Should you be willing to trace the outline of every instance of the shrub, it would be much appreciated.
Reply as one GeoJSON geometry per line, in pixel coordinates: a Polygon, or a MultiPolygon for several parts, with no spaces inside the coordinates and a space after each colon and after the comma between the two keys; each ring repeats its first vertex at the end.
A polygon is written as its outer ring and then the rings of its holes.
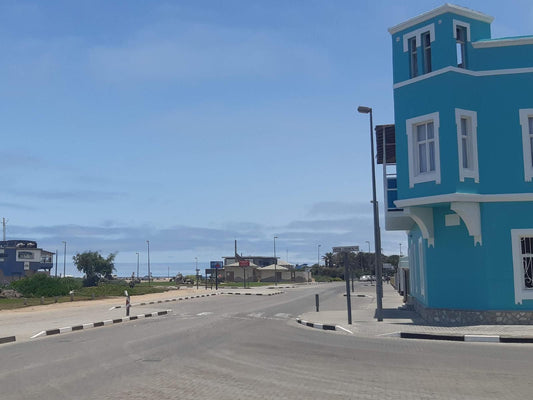
{"type": "Polygon", "coordinates": [[[40,297],[42,296],[47,297],[68,295],[70,291],[79,289],[82,285],[81,279],[73,278],[62,278],[52,277],[42,273],[37,273],[37,274],[12,282],[11,287],[26,297],[40,297]]]}

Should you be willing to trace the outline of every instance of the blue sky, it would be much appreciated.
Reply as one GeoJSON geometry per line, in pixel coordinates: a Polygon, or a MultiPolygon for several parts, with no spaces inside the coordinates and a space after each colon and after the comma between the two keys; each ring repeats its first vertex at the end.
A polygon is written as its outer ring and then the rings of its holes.
{"type": "MultiPolygon", "coordinates": [[[[117,252],[116,263],[120,275],[132,274],[140,252],[141,273],[146,273],[146,240],[150,240],[150,255],[153,274],[191,272],[197,256],[200,269],[232,253],[235,238],[243,254],[272,255],[275,235],[277,255],[294,263],[316,263],[319,243],[321,255],[333,246],[358,244],[368,252],[367,240],[373,246],[368,116],[355,113],[358,105],[372,106],[376,124],[393,123],[391,44],[388,28],[443,4],[438,1],[145,1],[2,1],[0,5],[0,29],[2,52],[0,67],[2,144],[0,150],[4,178],[0,217],[8,218],[7,239],[35,239],[45,250],[59,250],[61,272],[64,240],[67,244],[67,274],[75,274],[71,255],[83,251],[117,252]]],[[[533,35],[533,2],[464,1],[458,4],[493,16],[492,37],[533,35]]],[[[385,232],[382,219],[382,246],[385,254],[397,254],[406,240],[403,232],[385,232]]]]}

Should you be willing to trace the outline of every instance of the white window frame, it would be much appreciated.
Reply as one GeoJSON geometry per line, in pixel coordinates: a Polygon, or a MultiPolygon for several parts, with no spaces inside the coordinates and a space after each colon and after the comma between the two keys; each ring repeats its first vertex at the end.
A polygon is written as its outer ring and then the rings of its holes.
{"type": "Polygon", "coordinates": [[[441,184],[439,137],[439,129],[440,125],[439,120],[439,113],[435,112],[406,120],[406,132],[408,139],[408,150],[409,172],[409,185],[412,189],[416,183],[429,182],[433,181],[437,184],[441,184]],[[416,134],[415,130],[418,125],[429,122],[433,122],[434,129],[435,151],[435,171],[423,173],[419,173],[417,168],[418,162],[418,152],[416,148],[416,134]]]}
{"type": "Polygon", "coordinates": [[[464,182],[465,178],[473,178],[476,183],[479,183],[478,149],[477,140],[477,112],[473,111],[456,108],[455,111],[455,116],[457,128],[457,141],[458,149],[459,171],[459,177],[461,182],[464,182]],[[463,165],[463,134],[461,121],[463,118],[467,120],[468,126],[470,130],[470,134],[467,138],[468,141],[467,146],[467,152],[471,162],[472,166],[466,169],[463,165]]]}
{"type": "Polygon", "coordinates": [[[435,26],[433,23],[426,26],[420,28],[416,30],[410,32],[403,35],[403,51],[408,53],[409,49],[408,42],[410,38],[416,37],[417,48],[421,45],[421,35],[429,31],[430,35],[430,42],[433,42],[435,39],[435,26]]]}
{"type": "MultiPolygon", "coordinates": [[[[435,24],[433,23],[407,33],[403,35],[403,51],[408,53],[409,57],[410,75],[410,80],[426,73],[425,71],[425,67],[423,64],[421,71],[417,66],[417,72],[413,71],[412,64],[412,57],[411,50],[418,52],[418,48],[421,47],[422,51],[422,59],[425,63],[424,46],[422,42],[422,36],[427,33],[429,33],[430,43],[430,47],[435,38],[435,24]],[[411,38],[415,40],[416,46],[414,49],[411,49],[410,43],[411,38]]],[[[417,53],[417,65],[420,58],[417,53]]]]}
{"type": "Polygon", "coordinates": [[[423,63],[422,74],[426,74],[432,72],[432,55],[431,36],[431,32],[427,31],[421,34],[421,39],[422,59],[423,63]],[[430,41],[428,46],[424,39],[429,36],[430,41]]]}
{"type": "Polygon", "coordinates": [[[524,172],[524,178],[526,182],[531,182],[533,179],[533,173],[532,146],[530,138],[529,123],[529,118],[533,118],[533,109],[519,109],[520,124],[522,129],[522,146],[523,150],[524,172]]]}
{"type": "Polygon", "coordinates": [[[461,44],[461,50],[462,62],[463,60],[462,66],[459,66],[459,63],[457,63],[457,67],[465,69],[468,67],[466,57],[467,59],[467,54],[466,47],[468,42],[471,42],[470,29],[470,24],[459,20],[453,19],[453,36],[456,41],[456,46],[460,44],[457,40],[457,27],[464,28],[466,33],[465,42],[461,44]]]}
{"type": "Polygon", "coordinates": [[[514,280],[515,300],[515,304],[522,304],[522,300],[533,300],[533,288],[526,288],[524,282],[524,273],[520,241],[522,237],[533,237],[533,229],[512,229],[511,232],[512,247],[513,267],[514,280]]]}
{"type": "Polygon", "coordinates": [[[413,37],[408,40],[409,46],[409,74],[410,78],[414,78],[418,76],[419,75],[418,66],[418,58],[417,41],[416,37],[413,37]]]}

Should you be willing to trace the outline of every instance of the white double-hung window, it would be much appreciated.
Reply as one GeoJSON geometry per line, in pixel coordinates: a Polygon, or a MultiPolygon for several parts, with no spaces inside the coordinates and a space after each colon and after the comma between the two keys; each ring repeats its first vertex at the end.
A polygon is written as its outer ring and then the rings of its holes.
{"type": "Polygon", "coordinates": [[[524,171],[525,181],[532,181],[533,177],[533,109],[523,109],[519,110],[520,122],[522,130],[523,159],[524,161],[524,171]]]}
{"type": "Polygon", "coordinates": [[[467,178],[473,178],[475,182],[479,182],[478,154],[477,147],[477,113],[474,111],[459,109],[455,109],[455,113],[457,129],[458,152],[459,166],[459,173],[460,181],[464,181],[467,178]]]}
{"type": "Polygon", "coordinates": [[[414,184],[424,182],[434,181],[440,183],[439,130],[439,113],[430,114],[406,120],[406,131],[408,138],[409,173],[410,187],[414,187],[414,184]]]}

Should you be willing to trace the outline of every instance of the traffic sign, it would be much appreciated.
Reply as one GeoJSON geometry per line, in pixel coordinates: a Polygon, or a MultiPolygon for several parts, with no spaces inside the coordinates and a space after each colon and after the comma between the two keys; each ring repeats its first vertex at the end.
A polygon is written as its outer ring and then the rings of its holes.
{"type": "Polygon", "coordinates": [[[223,267],[223,262],[221,261],[211,261],[210,264],[210,266],[212,269],[221,268],[223,267]]]}
{"type": "Polygon", "coordinates": [[[355,245],[357,246],[347,246],[333,247],[333,252],[336,253],[347,252],[351,252],[355,251],[358,252],[359,250],[359,246],[355,245]]]}

